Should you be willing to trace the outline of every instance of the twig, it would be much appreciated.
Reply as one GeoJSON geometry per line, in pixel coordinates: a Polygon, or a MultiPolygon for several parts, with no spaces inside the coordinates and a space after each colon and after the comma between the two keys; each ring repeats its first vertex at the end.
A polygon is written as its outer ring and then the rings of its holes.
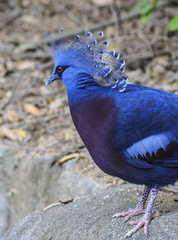
{"type": "MultiPolygon", "coordinates": [[[[28,91],[29,90],[30,90],[37,80],[42,71],[47,68],[52,67],[54,65],[54,61],[52,59],[52,61],[42,64],[37,68],[38,70],[37,74],[34,77],[30,82],[30,84],[17,96],[12,95],[5,104],[1,107],[0,106],[0,110],[4,110],[10,103],[11,105],[11,102],[15,102],[19,100],[20,99],[25,96],[25,95],[28,91]]],[[[24,71],[23,70],[20,76],[20,79],[21,79],[23,75],[24,71]]],[[[20,85],[20,81],[19,79],[18,83],[19,82],[20,85]]],[[[28,70],[27,68],[26,70],[28,70]]]]}
{"type": "Polygon", "coordinates": [[[72,11],[69,11],[66,7],[66,5],[65,7],[62,3],[61,6],[61,10],[63,13],[64,14],[68,16],[71,20],[75,22],[79,25],[80,25],[81,21],[80,23],[80,19],[79,21],[75,16],[74,18],[72,11]]]}
{"type": "Polygon", "coordinates": [[[64,153],[60,150],[55,150],[57,149],[53,150],[51,149],[49,150],[45,148],[46,149],[42,149],[33,147],[28,147],[17,144],[16,144],[12,142],[9,143],[5,142],[6,143],[2,143],[6,146],[14,147],[16,148],[29,151],[38,152],[42,152],[49,153],[47,152],[52,153],[61,153],[59,154],[64,153]]]}
{"type": "Polygon", "coordinates": [[[5,23],[0,26],[0,30],[4,28],[7,28],[7,25],[9,25],[13,23],[16,19],[20,17],[22,13],[20,9],[19,9],[15,16],[12,16],[10,20],[9,18],[6,22],[5,20],[5,23]]]}
{"type": "Polygon", "coordinates": [[[24,52],[26,53],[18,54],[13,55],[13,56],[15,60],[28,59],[26,58],[31,59],[47,59],[51,58],[50,54],[46,52],[45,53],[43,52],[32,53],[30,52],[24,52]]]}
{"type": "MultiPolygon", "coordinates": [[[[115,17],[105,21],[89,26],[88,29],[89,31],[93,31],[107,27],[107,26],[115,24],[116,18],[115,20],[115,17]]],[[[29,47],[32,51],[32,49],[36,49],[37,47],[47,45],[49,42],[49,38],[43,38],[45,39],[41,39],[35,42],[24,43],[23,46],[23,48],[24,50],[26,45],[27,47],[26,51],[29,47]]],[[[125,15],[118,18],[118,20],[120,23],[128,21],[130,21],[133,19],[140,17],[140,11],[131,11],[125,15]]],[[[163,1],[158,4],[156,8],[153,9],[154,11],[161,8],[165,7],[166,5],[170,3],[168,0],[164,1],[163,3],[163,1]]],[[[64,37],[67,38],[71,37],[72,36],[76,33],[76,29],[75,31],[72,31],[64,33],[64,37]]],[[[82,27],[82,28],[77,29],[77,33],[80,34],[86,31],[86,27],[82,27]]],[[[53,41],[55,41],[59,39],[60,37],[60,33],[56,34],[53,34],[53,41]]],[[[20,44],[20,46],[19,49],[21,46],[20,44]]],[[[18,52],[18,49],[17,50],[18,52]]]]}
{"type": "Polygon", "coordinates": [[[178,194],[178,182],[176,182],[174,186],[169,186],[161,188],[160,190],[162,190],[162,191],[170,193],[171,192],[175,194],[178,194]]]}
{"type": "MultiPolygon", "coordinates": [[[[14,96],[13,94],[7,101],[7,102],[4,103],[0,108],[0,110],[4,110],[13,100],[14,96]]],[[[19,80],[17,84],[16,88],[20,85],[20,81],[25,71],[26,70],[22,70],[21,74],[20,72],[19,80]]]]}
{"type": "Polygon", "coordinates": [[[39,117],[36,116],[34,119],[32,115],[30,119],[30,116],[26,121],[13,123],[8,125],[8,127],[13,128],[19,128],[28,129],[29,125],[30,127],[36,124],[47,122],[48,122],[59,117],[59,113],[56,113],[48,115],[45,116],[43,115],[39,117]]]}
{"type": "Polygon", "coordinates": [[[136,61],[144,60],[148,59],[147,60],[157,57],[162,56],[166,56],[166,55],[170,56],[170,52],[166,51],[157,51],[159,52],[155,52],[154,55],[152,53],[148,52],[146,52],[144,56],[143,53],[141,56],[139,53],[127,55],[123,58],[127,61],[127,65],[132,63],[136,61]]]}
{"type": "Polygon", "coordinates": [[[58,149],[55,148],[54,150],[50,148],[51,149],[43,148],[43,149],[36,147],[29,147],[20,145],[11,141],[12,142],[5,142],[7,141],[3,142],[3,145],[6,146],[10,146],[12,149],[12,147],[20,149],[25,150],[32,152],[32,151],[35,152],[51,153],[57,153],[61,155],[59,156],[64,155],[66,155],[78,152],[81,152],[81,147],[80,147],[73,149],[66,151],[61,151],[61,149],[56,150],[58,149]]]}
{"type": "Polygon", "coordinates": [[[19,93],[19,95],[12,98],[10,102],[13,102],[11,101],[15,102],[19,100],[20,99],[25,96],[28,91],[29,90],[30,90],[35,83],[42,70],[40,69],[35,76],[30,82],[30,83],[21,93],[20,95],[19,93]]]}
{"type": "Polygon", "coordinates": [[[41,71],[51,67],[54,66],[54,60],[52,60],[48,62],[40,65],[38,68],[40,71],[41,69],[41,71]]]}
{"type": "Polygon", "coordinates": [[[119,38],[119,22],[120,24],[118,17],[118,15],[116,11],[112,5],[111,7],[111,11],[114,17],[112,18],[115,18],[115,40],[119,38]]]}

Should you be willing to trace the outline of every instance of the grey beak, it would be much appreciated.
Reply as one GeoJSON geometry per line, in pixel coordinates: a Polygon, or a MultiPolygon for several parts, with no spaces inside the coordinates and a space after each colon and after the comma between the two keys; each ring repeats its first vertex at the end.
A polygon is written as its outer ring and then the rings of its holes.
{"type": "Polygon", "coordinates": [[[59,77],[55,75],[52,74],[49,78],[50,79],[46,80],[46,86],[50,84],[52,82],[57,79],[59,79],[59,77]]]}

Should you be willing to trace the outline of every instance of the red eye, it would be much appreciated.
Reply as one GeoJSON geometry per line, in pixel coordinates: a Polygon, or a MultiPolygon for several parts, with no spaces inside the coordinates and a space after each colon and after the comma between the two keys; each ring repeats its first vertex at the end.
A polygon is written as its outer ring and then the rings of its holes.
{"type": "Polygon", "coordinates": [[[59,66],[56,68],[58,73],[62,73],[63,70],[61,66],[59,66]]]}

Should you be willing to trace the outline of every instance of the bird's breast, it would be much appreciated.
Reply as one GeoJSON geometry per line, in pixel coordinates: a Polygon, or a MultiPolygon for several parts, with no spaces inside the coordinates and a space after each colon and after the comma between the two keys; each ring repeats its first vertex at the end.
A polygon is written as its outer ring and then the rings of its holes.
{"type": "Polygon", "coordinates": [[[94,97],[96,98],[84,101],[79,103],[74,106],[70,107],[72,118],[78,132],[93,159],[98,166],[105,172],[111,175],[118,176],[118,167],[121,171],[122,167],[122,156],[120,152],[115,148],[113,140],[114,140],[114,129],[117,119],[118,113],[118,109],[115,105],[113,100],[109,97],[105,98],[94,97]]]}

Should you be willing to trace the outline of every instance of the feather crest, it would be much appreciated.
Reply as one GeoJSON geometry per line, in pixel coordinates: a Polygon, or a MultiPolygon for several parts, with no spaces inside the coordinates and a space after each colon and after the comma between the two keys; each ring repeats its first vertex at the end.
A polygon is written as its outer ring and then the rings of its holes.
{"type": "Polygon", "coordinates": [[[103,35],[103,31],[95,35],[89,32],[87,34],[80,36],[76,34],[73,41],[64,42],[64,37],[55,42],[50,42],[49,46],[49,50],[55,59],[56,56],[62,52],[71,59],[75,60],[75,62],[80,62],[80,66],[83,62],[83,65],[88,65],[88,73],[98,82],[103,85],[108,85],[113,88],[117,87],[120,92],[123,92],[125,89],[127,84],[128,78],[122,75],[125,69],[123,67],[125,61],[120,59],[120,54],[113,51],[108,50],[109,41],[102,41],[103,35]]]}

